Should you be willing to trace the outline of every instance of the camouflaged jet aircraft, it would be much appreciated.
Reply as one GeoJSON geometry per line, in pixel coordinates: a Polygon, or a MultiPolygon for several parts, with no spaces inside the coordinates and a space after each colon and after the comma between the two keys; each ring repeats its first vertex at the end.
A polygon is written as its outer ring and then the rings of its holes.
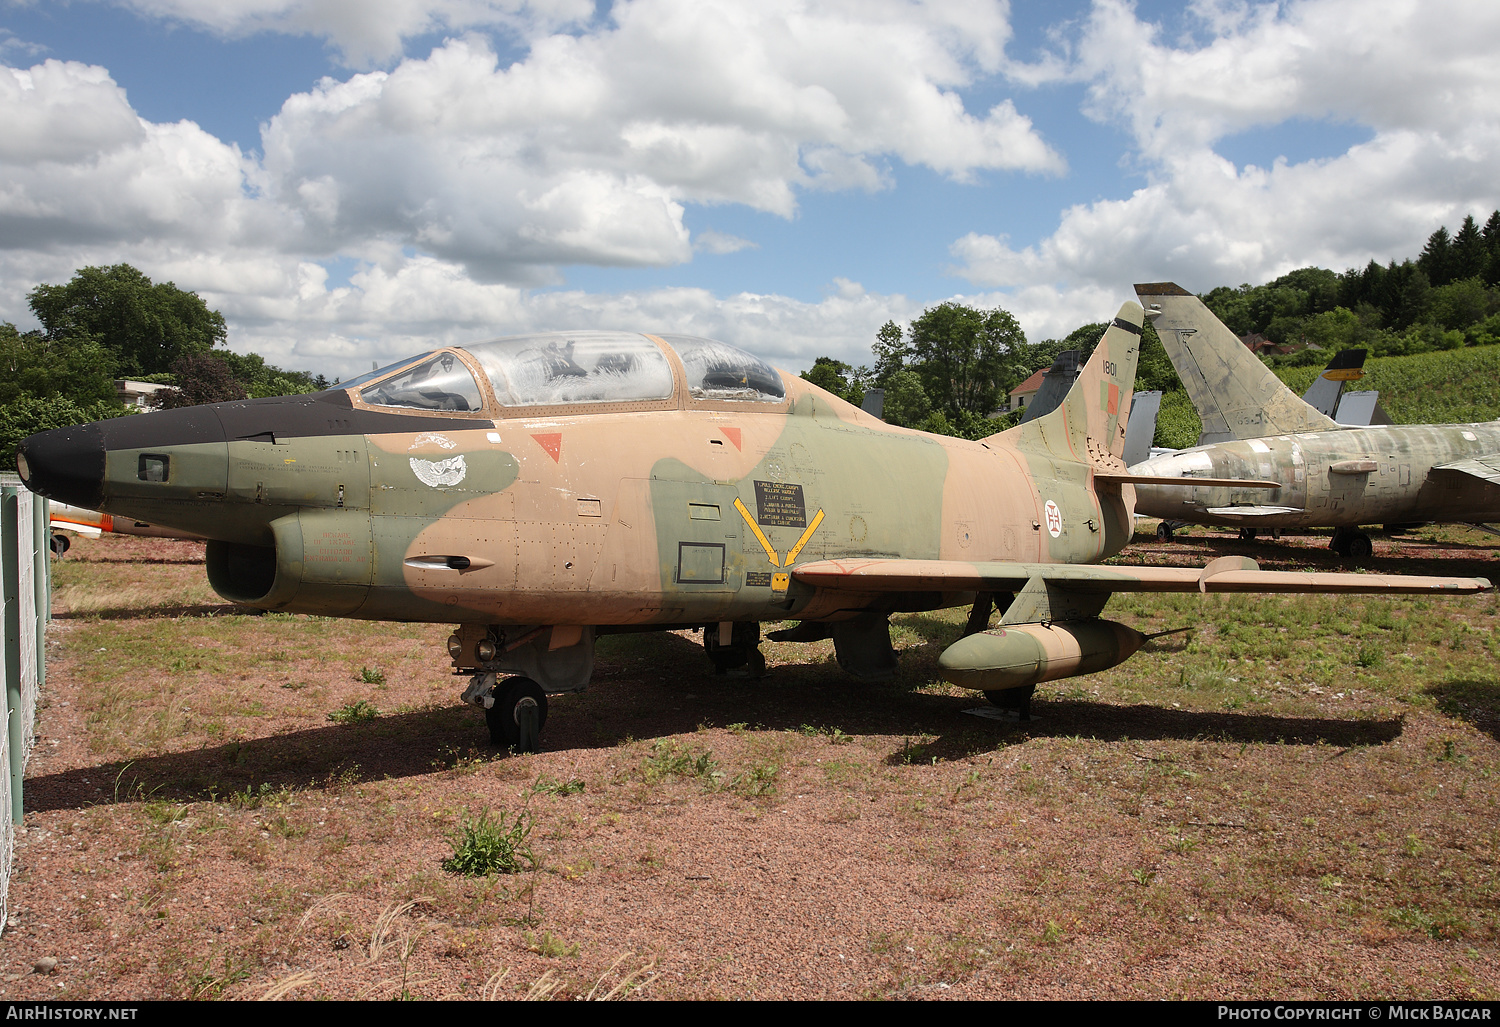
{"type": "Polygon", "coordinates": [[[1148,485],[1137,490],[1136,514],[1180,522],[1237,527],[1249,538],[1258,530],[1334,527],[1330,548],[1344,556],[1362,560],[1371,554],[1371,541],[1359,526],[1376,523],[1393,526],[1436,522],[1483,522],[1500,518],[1500,421],[1480,424],[1344,427],[1297,397],[1194,295],[1170,282],[1134,286],[1203,421],[1205,440],[1226,439],[1135,464],[1133,473],[1179,479],[1172,485],[1148,485]],[[1276,491],[1227,488],[1197,480],[1253,477],[1278,483],[1276,491]]]}
{"type": "Polygon", "coordinates": [[[889,613],[976,604],[974,632],[942,653],[943,674],[1004,704],[1023,705],[1037,682],[1113,667],[1142,645],[1143,635],[1097,617],[1114,591],[1473,592],[1489,586],[1478,579],[1266,573],[1239,557],[1198,569],[1093,567],[1130,540],[1133,483],[1164,480],[1128,474],[1121,458],[1143,314],[1137,303],[1126,303],[1060,408],[1044,417],[981,441],[934,436],[885,423],[733,346],[694,337],[597,331],[512,338],[426,353],[317,394],[169,410],[34,435],[19,446],[18,468],[29,487],[48,497],[206,535],[208,579],[222,597],[257,608],[338,616],[457,624],[447,646],[455,668],[473,673],[463,699],[482,707],[496,744],[529,746],[545,719],[547,694],[583,689],[592,675],[595,637],[608,632],[700,628],[708,655],[720,669],[760,672],[760,622],[800,619],[786,638],[832,637],[840,665],[864,679],[893,674],[889,613]],[[999,631],[987,631],[991,596],[1011,593],[999,631]]]}

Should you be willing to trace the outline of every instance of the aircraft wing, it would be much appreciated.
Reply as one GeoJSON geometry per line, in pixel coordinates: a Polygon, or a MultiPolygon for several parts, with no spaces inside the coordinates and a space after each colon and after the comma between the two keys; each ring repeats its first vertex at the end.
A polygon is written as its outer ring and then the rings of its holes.
{"type": "Polygon", "coordinates": [[[1467,459],[1438,465],[1432,469],[1440,471],[1451,471],[1465,474],[1482,479],[1490,483],[1500,485],[1500,454],[1467,459]]]}
{"type": "Polygon", "coordinates": [[[1252,558],[1231,556],[1218,559],[1201,568],[1043,564],[1011,562],[968,563],[959,561],[892,559],[824,560],[796,567],[791,572],[794,579],[814,587],[865,593],[893,591],[1018,592],[1034,581],[1066,592],[1107,595],[1117,592],[1206,592],[1388,594],[1473,594],[1491,589],[1488,579],[1451,577],[1328,572],[1262,571],[1252,558]]]}

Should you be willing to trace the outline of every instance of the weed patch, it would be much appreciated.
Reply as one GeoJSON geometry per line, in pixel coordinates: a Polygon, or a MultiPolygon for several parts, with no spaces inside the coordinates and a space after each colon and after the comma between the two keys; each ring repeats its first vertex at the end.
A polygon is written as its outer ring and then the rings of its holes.
{"type": "Polygon", "coordinates": [[[492,874],[515,874],[536,866],[536,861],[528,842],[533,824],[531,816],[524,808],[508,821],[503,811],[492,819],[488,811],[476,818],[466,817],[458,830],[449,840],[455,852],[441,863],[445,871],[466,876],[486,876],[492,874]]]}
{"type": "Polygon", "coordinates": [[[372,721],[379,717],[380,713],[378,708],[366,700],[361,699],[347,704],[334,711],[329,713],[327,719],[335,723],[347,725],[372,721]]]}

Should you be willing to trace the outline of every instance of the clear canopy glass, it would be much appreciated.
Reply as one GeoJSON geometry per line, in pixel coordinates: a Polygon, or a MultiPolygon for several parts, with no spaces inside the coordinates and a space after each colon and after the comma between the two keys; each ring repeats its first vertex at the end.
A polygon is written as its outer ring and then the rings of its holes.
{"type": "Polygon", "coordinates": [[[785,400],[785,390],[779,373],[763,360],[733,345],[703,338],[683,335],[660,335],[676,351],[685,368],[689,391],[693,398],[703,400],[778,402],[785,400]]]}
{"type": "Polygon", "coordinates": [[[642,335],[622,332],[588,331],[514,337],[463,347],[478,360],[489,377],[499,402],[508,408],[589,403],[609,403],[669,399],[674,392],[670,365],[656,344],[642,335]]]}

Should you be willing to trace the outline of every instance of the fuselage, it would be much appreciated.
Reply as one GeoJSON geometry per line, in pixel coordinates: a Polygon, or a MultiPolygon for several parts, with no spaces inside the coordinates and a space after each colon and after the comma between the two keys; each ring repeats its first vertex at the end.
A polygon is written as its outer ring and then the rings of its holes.
{"type": "MultiPolygon", "coordinates": [[[[488,624],[650,625],[799,618],[834,620],[872,608],[926,608],[970,602],[973,594],[855,595],[817,590],[789,579],[788,568],[814,560],[854,557],[1077,563],[1113,556],[1128,538],[1128,496],[1099,501],[1087,464],[1026,452],[1002,435],[978,443],[892,427],[796,377],[764,369],[760,389],[707,389],[679,353],[687,343],[635,335],[630,360],[660,359],[668,377],[617,389],[600,402],[503,403],[527,385],[469,348],[437,351],[345,387],[320,394],[165,411],[34,436],[21,447],[29,484],[46,495],[207,537],[210,581],[225,598],[262,608],[369,618],[488,624]],[[413,384],[416,371],[441,362],[444,387],[413,384]]],[[[603,374],[570,348],[562,375],[603,374]]]]}
{"type": "Polygon", "coordinates": [[[1500,422],[1461,425],[1375,427],[1281,435],[1219,443],[1155,457],[1132,468],[1136,474],[1182,477],[1184,485],[1137,485],[1136,512],[1141,515],[1213,525],[1277,529],[1452,521],[1474,522],[1500,518],[1500,488],[1481,477],[1443,466],[1500,453],[1500,422]],[[1280,488],[1205,488],[1191,485],[1192,477],[1237,478],[1280,482],[1280,488]]]}

